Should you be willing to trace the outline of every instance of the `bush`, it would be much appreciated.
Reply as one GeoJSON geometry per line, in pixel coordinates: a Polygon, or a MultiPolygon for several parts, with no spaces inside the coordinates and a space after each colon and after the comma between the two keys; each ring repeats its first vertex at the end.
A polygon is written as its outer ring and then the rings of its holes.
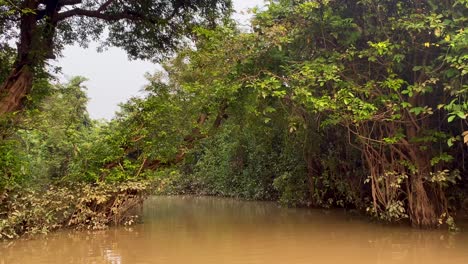
{"type": "Polygon", "coordinates": [[[308,205],[310,201],[309,198],[310,196],[308,188],[307,180],[303,175],[294,174],[290,172],[285,172],[279,177],[274,180],[273,185],[279,193],[279,202],[284,205],[298,207],[296,206],[301,206],[308,205]]]}
{"type": "Polygon", "coordinates": [[[25,235],[44,234],[56,229],[64,227],[79,229],[104,229],[110,225],[133,224],[137,218],[135,208],[142,204],[144,197],[148,194],[149,182],[126,182],[117,184],[108,184],[102,183],[93,185],[76,183],[69,186],[50,186],[45,190],[23,189],[16,189],[8,193],[0,207],[0,239],[10,239],[25,235]]]}

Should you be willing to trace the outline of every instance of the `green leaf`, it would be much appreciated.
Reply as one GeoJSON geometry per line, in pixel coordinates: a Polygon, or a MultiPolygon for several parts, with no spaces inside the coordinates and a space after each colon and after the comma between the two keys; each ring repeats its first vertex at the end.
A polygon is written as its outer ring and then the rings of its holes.
{"type": "Polygon", "coordinates": [[[424,108],[422,107],[415,107],[411,109],[410,108],[410,112],[415,113],[413,114],[417,115],[421,114],[424,110],[424,108]]]}
{"type": "Polygon", "coordinates": [[[460,111],[456,113],[457,116],[462,119],[466,119],[466,117],[465,113],[464,113],[460,111]]]}
{"type": "Polygon", "coordinates": [[[272,113],[276,111],[276,109],[270,106],[267,106],[264,111],[266,113],[272,113]]]}

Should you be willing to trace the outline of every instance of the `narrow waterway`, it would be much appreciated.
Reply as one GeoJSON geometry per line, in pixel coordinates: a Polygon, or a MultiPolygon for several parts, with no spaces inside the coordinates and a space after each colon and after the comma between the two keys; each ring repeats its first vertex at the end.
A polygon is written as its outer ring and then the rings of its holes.
{"type": "Polygon", "coordinates": [[[423,231],[402,227],[389,226],[371,223],[364,219],[339,211],[332,211],[280,208],[273,203],[255,202],[245,202],[228,199],[201,197],[153,197],[146,202],[144,208],[144,223],[130,228],[121,227],[99,232],[80,232],[62,231],[43,237],[0,244],[0,264],[58,264],[75,263],[98,264],[102,263],[119,264],[181,263],[200,264],[262,263],[266,264],[335,263],[383,264],[392,263],[423,264],[460,263],[468,264],[468,233],[464,232],[453,234],[443,231],[423,231]]]}

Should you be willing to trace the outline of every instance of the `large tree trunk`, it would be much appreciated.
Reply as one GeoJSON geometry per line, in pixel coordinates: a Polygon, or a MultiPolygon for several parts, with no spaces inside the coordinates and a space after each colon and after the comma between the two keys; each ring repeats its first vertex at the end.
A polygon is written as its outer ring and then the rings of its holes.
{"type": "MultiPolygon", "coordinates": [[[[20,29],[17,58],[12,71],[6,80],[1,84],[0,91],[0,117],[4,115],[21,109],[23,100],[31,90],[33,81],[34,74],[32,69],[36,63],[38,53],[33,50],[39,44],[36,39],[40,36],[35,36],[37,30],[36,17],[35,12],[27,12],[21,16],[20,29]]],[[[39,2],[35,0],[24,0],[21,5],[21,10],[37,10],[39,2]]]]}
{"type": "Polygon", "coordinates": [[[0,91],[0,117],[12,112],[19,110],[23,107],[23,100],[30,92],[32,88],[34,75],[33,69],[39,66],[42,67],[44,62],[49,58],[53,57],[53,40],[57,23],[55,17],[59,9],[58,0],[51,0],[46,2],[46,8],[43,10],[38,10],[40,0],[24,0],[21,5],[21,10],[29,10],[21,15],[19,31],[19,41],[17,51],[17,57],[12,71],[6,80],[1,84],[0,91]],[[38,21],[43,19],[43,26],[38,26],[38,21]]]}
{"type": "Polygon", "coordinates": [[[32,86],[33,77],[33,73],[29,66],[21,66],[21,67],[14,69],[3,84],[0,89],[0,116],[16,111],[21,109],[23,100],[30,91],[32,86]]]}

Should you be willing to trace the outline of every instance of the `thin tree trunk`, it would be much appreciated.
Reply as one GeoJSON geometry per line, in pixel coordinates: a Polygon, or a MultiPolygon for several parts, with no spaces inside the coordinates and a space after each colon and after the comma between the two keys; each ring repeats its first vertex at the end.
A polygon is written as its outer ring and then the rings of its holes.
{"type": "MultiPolygon", "coordinates": [[[[429,152],[421,151],[420,146],[406,142],[405,147],[412,161],[416,167],[417,171],[410,176],[411,191],[408,195],[409,207],[409,215],[412,225],[424,228],[433,228],[437,226],[438,222],[439,212],[435,211],[439,201],[431,198],[427,191],[424,181],[424,177],[428,176],[430,171],[430,161],[431,157],[429,152]]],[[[418,135],[418,129],[424,125],[422,124],[416,124],[416,121],[408,124],[406,131],[408,140],[415,139],[418,135]]],[[[419,97],[413,97],[409,100],[412,105],[420,105],[418,101],[419,97]]],[[[408,118],[413,118],[410,113],[408,118]]]]}
{"type": "Polygon", "coordinates": [[[438,220],[438,216],[435,211],[435,209],[428,196],[425,188],[423,182],[422,175],[419,173],[412,176],[411,183],[411,194],[409,194],[411,197],[409,205],[410,213],[410,217],[411,223],[415,226],[425,228],[433,228],[437,226],[438,220]]]}

